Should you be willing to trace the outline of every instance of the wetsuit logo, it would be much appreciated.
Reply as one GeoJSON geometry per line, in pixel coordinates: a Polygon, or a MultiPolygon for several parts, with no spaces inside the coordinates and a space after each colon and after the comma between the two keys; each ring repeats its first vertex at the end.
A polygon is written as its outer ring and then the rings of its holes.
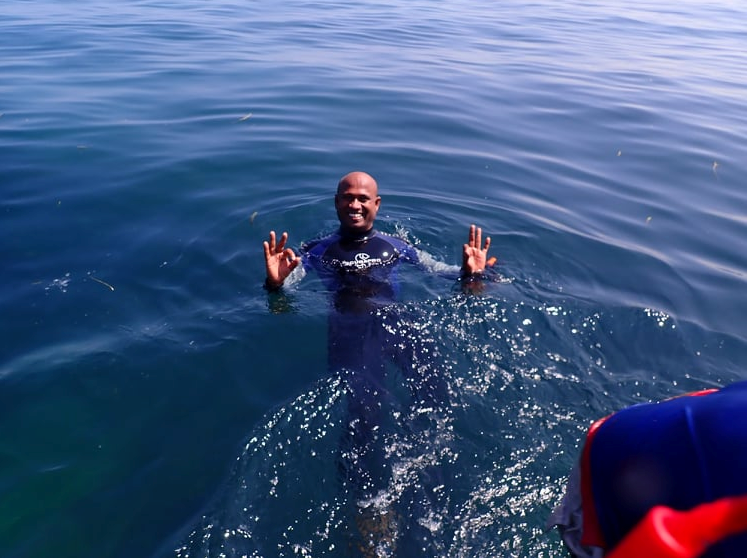
{"type": "Polygon", "coordinates": [[[396,262],[400,255],[396,247],[387,239],[375,236],[362,245],[352,244],[343,244],[338,236],[334,235],[328,238],[329,244],[322,243],[310,249],[308,254],[313,258],[318,258],[323,266],[334,270],[359,274],[367,272],[372,269],[392,265],[396,262]]]}
{"type": "Polygon", "coordinates": [[[353,264],[357,269],[362,270],[367,269],[373,266],[380,265],[384,262],[379,258],[372,258],[369,253],[361,252],[356,254],[353,264]]]}

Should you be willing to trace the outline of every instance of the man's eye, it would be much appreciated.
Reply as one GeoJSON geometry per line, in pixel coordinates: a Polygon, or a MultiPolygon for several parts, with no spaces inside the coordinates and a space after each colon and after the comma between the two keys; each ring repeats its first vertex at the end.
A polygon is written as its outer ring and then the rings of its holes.
{"type": "Polygon", "coordinates": [[[342,195],[342,198],[343,202],[348,203],[358,200],[361,203],[367,203],[372,198],[365,196],[364,196],[342,195]]]}

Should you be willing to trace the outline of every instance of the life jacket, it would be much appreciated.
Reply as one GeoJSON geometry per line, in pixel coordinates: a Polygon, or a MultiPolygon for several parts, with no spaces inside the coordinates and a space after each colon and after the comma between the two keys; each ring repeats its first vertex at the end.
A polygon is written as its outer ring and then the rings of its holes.
{"type": "Polygon", "coordinates": [[[676,557],[747,558],[747,382],[740,382],[721,389],[706,390],[659,402],[636,405],[617,412],[594,423],[588,431],[581,458],[581,493],[583,520],[582,545],[605,548],[608,558],[672,558],[676,557]]]}

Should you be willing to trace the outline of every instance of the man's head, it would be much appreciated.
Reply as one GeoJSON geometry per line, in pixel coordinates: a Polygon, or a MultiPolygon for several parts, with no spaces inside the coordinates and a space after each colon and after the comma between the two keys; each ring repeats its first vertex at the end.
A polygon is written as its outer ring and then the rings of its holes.
{"type": "Polygon", "coordinates": [[[335,197],[335,206],[342,229],[352,232],[366,232],[372,228],[381,200],[378,194],[378,187],[376,181],[367,173],[356,171],[346,175],[340,180],[335,197]]]}

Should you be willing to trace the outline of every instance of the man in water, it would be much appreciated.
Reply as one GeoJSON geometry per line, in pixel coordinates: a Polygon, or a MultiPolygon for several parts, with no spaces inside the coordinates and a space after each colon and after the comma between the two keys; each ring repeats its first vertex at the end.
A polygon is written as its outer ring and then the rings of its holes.
{"type": "MultiPolygon", "coordinates": [[[[403,240],[378,233],[374,228],[374,222],[381,202],[376,181],[367,173],[356,171],[348,174],[340,180],[334,200],[340,227],[337,232],[304,248],[305,255],[309,265],[329,281],[327,285],[345,289],[351,277],[372,276],[377,283],[386,283],[385,279],[397,266],[400,260],[418,263],[416,251],[403,240]]],[[[278,289],[303,259],[287,246],[288,235],[285,231],[277,241],[275,231],[270,231],[269,240],[264,242],[264,251],[267,277],[264,285],[269,291],[278,289]]],[[[482,248],[482,229],[471,224],[468,243],[463,245],[462,278],[469,281],[483,273],[488,263],[487,254],[491,240],[487,237],[482,248]]]]}
{"type": "MultiPolygon", "coordinates": [[[[369,371],[382,367],[386,356],[410,367],[420,352],[416,345],[417,340],[402,334],[395,340],[384,337],[381,326],[399,319],[384,308],[396,299],[396,272],[402,262],[419,264],[417,251],[404,240],[378,232],[373,226],[381,203],[376,181],[368,173],[356,171],[345,175],[339,182],[334,200],[340,226],[337,232],[302,246],[300,257],[287,245],[288,235],[285,231],[278,241],[274,230],[270,232],[268,241],[263,243],[266,266],[265,288],[270,291],[277,291],[300,263],[304,264],[296,273],[304,273],[308,269],[314,269],[333,295],[333,308],[329,322],[329,364],[332,371],[346,370],[369,371]]],[[[491,240],[488,236],[482,245],[482,228],[470,225],[468,243],[463,245],[461,280],[469,289],[476,286],[489,263],[487,255],[491,240]]]]}
{"type": "MultiPolygon", "coordinates": [[[[278,240],[273,230],[263,245],[266,267],[265,289],[277,291],[302,262],[297,274],[313,268],[333,295],[333,309],[329,316],[328,359],[331,371],[344,374],[349,390],[348,405],[349,425],[341,444],[341,461],[337,464],[360,500],[365,501],[384,485],[390,475],[384,450],[377,445],[377,438],[385,419],[387,406],[398,403],[386,386],[387,362],[395,362],[416,404],[437,409],[446,402],[448,391],[435,340],[424,337],[410,322],[402,309],[390,305],[396,298],[396,272],[402,262],[419,264],[417,251],[404,240],[378,232],[373,226],[381,202],[376,181],[365,172],[352,172],[340,179],[334,199],[340,226],[337,232],[302,246],[300,257],[287,245],[288,235],[285,231],[278,240]]],[[[381,543],[393,548],[397,537],[392,531],[395,514],[390,510],[375,512],[371,509],[362,509],[357,519],[364,556],[374,556],[372,549],[381,543]]],[[[471,224],[468,242],[463,247],[461,279],[465,285],[476,286],[486,268],[490,237],[482,244],[482,230],[471,224]]]]}
{"type": "MultiPolygon", "coordinates": [[[[296,273],[305,273],[305,269],[314,269],[333,295],[333,310],[329,320],[329,365],[332,370],[365,371],[374,372],[382,367],[388,357],[410,368],[426,351],[418,350],[418,339],[401,333],[397,339],[388,338],[381,329],[390,329],[393,321],[401,325],[401,316],[393,316],[384,308],[396,298],[396,272],[402,262],[419,263],[417,251],[404,240],[378,232],[373,226],[381,203],[376,181],[368,173],[357,171],[345,175],[339,182],[334,200],[340,226],[337,232],[302,246],[300,257],[287,245],[288,235],[285,231],[278,241],[274,230],[269,233],[269,240],[263,243],[266,266],[265,288],[270,291],[277,291],[302,261],[304,265],[296,273]]],[[[482,229],[471,224],[468,242],[463,245],[461,279],[470,289],[477,284],[489,262],[487,256],[491,241],[488,236],[482,245],[482,229]]]]}

